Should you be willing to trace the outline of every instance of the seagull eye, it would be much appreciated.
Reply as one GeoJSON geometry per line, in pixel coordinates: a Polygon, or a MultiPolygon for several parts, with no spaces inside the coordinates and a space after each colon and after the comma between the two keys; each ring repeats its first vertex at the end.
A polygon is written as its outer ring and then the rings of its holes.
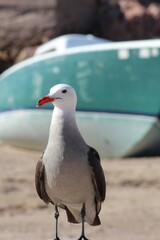
{"type": "Polygon", "coordinates": [[[60,92],[65,93],[68,91],[65,89],[60,92]]]}

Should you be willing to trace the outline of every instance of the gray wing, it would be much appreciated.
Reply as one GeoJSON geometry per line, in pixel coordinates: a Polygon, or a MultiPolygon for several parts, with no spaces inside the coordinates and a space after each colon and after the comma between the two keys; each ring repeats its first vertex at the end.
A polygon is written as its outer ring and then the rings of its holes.
{"type": "Polygon", "coordinates": [[[42,156],[41,159],[37,162],[35,176],[35,184],[37,192],[40,198],[47,204],[50,202],[53,204],[52,200],[51,200],[46,192],[45,185],[45,167],[42,161],[42,156]]]}
{"type": "MultiPolygon", "coordinates": [[[[100,159],[98,152],[93,148],[89,146],[88,159],[90,167],[91,165],[92,173],[92,180],[94,185],[96,197],[96,200],[100,202],[100,203],[104,201],[105,200],[106,192],[106,185],[105,176],[103,170],[101,166],[100,159]]],[[[99,208],[99,210],[98,213],[100,210],[99,208]]]]}

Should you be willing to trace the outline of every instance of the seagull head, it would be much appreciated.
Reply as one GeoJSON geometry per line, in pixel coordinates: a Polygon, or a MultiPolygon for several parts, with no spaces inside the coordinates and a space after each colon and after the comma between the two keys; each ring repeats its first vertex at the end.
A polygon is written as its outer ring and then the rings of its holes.
{"type": "Polygon", "coordinates": [[[62,108],[72,108],[72,109],[76,107],[77,98],[75,90],[69,85],[67,84],[58,84],[54,86],[53,86],[50,90],[49,94],[43,97],[38,101],[37,106],[41,106],[43,105],[51,102],[52,103],[57,107],[62,108]]]}

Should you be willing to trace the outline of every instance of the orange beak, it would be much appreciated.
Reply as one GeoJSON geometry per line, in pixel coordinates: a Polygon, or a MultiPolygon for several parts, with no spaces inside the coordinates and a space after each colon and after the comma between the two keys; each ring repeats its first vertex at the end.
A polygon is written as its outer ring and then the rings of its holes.
{"type": "Polygon", "coordinates": [[[54,98],[50,98],[49,96],[45,96],[43,97],[38,101],[37,106],[38,107],[43,105],[54,101],[56,99],[54,98]]]}

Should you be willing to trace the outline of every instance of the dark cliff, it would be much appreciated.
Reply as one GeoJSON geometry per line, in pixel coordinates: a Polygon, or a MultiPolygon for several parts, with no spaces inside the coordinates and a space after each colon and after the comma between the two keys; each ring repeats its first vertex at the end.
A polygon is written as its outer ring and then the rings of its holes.
{"type": "Polygon", "coordinates": [[[82,1],[68,0],[63,1],[57,0],[36,0],[32,1],[24,0],[0,0],[0,73],[16,62],[32,55],[36,47],[52,38],[69,33],[90,33],[100,37],[115,41],[139,39],[143,39],[156,38],[160,37],[160,4],[158,0],[87,0],[80,0],[82,1]]]}

